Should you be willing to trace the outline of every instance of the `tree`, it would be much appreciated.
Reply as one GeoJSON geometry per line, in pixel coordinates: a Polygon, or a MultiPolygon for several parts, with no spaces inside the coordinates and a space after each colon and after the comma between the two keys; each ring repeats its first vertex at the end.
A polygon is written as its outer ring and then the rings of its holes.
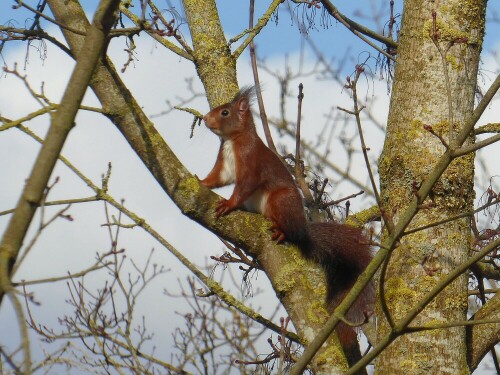
{"type": "MultiPolygon", "coordinates": [[[[349,373],[360,371],[376,357],[376,372],[396,374],[401,372],[462,373],[475,369],[482,358],[498,341],[500,324],[496,294],[467,322],[467,271],[471,268],[484,301],[483,278],[498,280],[496,253],[499,244],[498,229],[479,231],[474,225],[473,195],[474,173],[474,152],[498,140],[498,134],[474,143],[475,134],[498,133],[498,123],[479,129],[475,125],[499,88],[500,80],[498,75],[474,109],[479,62],[485,27],[486,2],[439,1],[423,5],[415,1],[405,2],[398,41],[393,40],[394,14],[390,17],[388,38],[370,31],[340,13],[329,1],[297,2],[297,8],[313,20],[316,9],[321,9],[357,34],[381,43],[380,58],[391,74],[394,64],[390,110],[383,152],[379,160],[380,188],[375,180],[363,136],[361,115],[363,107],[358,96],[358,81],[367,75],[368,62],[359,62],[344,86],[353,98],[352,116],[357,125],[376,207],[350,216],[349,221],[364,224],[379,218],[382,222],[382,234],[376,256],[351,292],[323,327],[328,314],[323,306],[324,295],[323,274],[316,264],[304,261],[295,247],[277,245],[270,240],[268,222],[259,216],[238,212],[217,220],[212,210],[218,199],[216,194],[203,188],[172,151],[122,80],[109,57],[104,55],[95,63],[106,37],[127,36],[130,43],[140,34],[146,33],[182,58],[192,61],[205,90],[210,107],[229,101],[237,90],[236,61],[282,5],[282,0],[271,2],[254,26],[229,41],[224,34],[215,2],[211,0],[182,2],[192,43],[185,41],[174,21],[167,21],[152,2],[139,2],[135,15],[129,1],[119,4],[121,17],[127,17],[134,25],[107,30],[115,20],[112,15],[119,3],[102,1],[91,27],[78,1],[49,0],[40,3],[31,29],[2,28],[7,41],[23,38],[48,40],[63,49],[78,62],[60,106],[46,101],[43,111],[54,113],[51,126],[32,172],[2,238],[0,258],[0,296],[8,295],[20,315],[21,310],[12,279],[23,241],[36,209],[44,202],[50,175],[72,125],[88,84],[100,102],[102,112],[115,126],[162,188],[185,215],[234,245],[233,249],[248,266],[260,268],[269,279],[296,330],[296,335],[288,334],[286,324],[270,327],[307,347],[291,373],[299,373],[307,363],[315,373],[338,373],[346,368],[346,362],[335,336],[330,334],[361,290],[375,276],[377,269],[379,334],[370,338],[374,347],[349,373]],[[63,33],[68,47],[40,28],[47,6],[63,33]],[[90,39],[94,32],[98,41],[90,39]],[[389,345],[397,339],[398,345],[389,345]]],[[[160,241],[169,250],[222,301],[259,321],[264,320],[230,296],[159,235],[150,225],[107,194],[108,173],[100,188],[90,181],[85,181],[95,192],[95,199],[106,201],[160,241]]],[[[97,307],[110,298],[112,288],[122,288],[128,302],[135,293],[120,285],[117,241],[112,241],[113,268],[101,256],[95,266],[110,268],[116,280],[95,299],[97,307]]],[[[319,209],[323,190],[319,183],[311,189],[302,189],[312,211],[319,209]]],[[[97,321],[92,334],[97,337],[101,328],[111,324],[105,315],[91,314],[83,322],[97,321]]],[[[37,113],[16,121],[2,117],[2,130],[16,127],[37,113]]],[[[29,344],[24,340],[24,372],[31,372],[29,344]]],[[[498,205],[498,195],[492,186],[487,199],[487,207],[498,205]]],[[[135,351],[128,346],[130,356],[149,360],[141,350],[135,351]]],[[[155,363],[173,372],[183,370],[171,364],[155,363]]],[[[73,283],[76,296],[84,295],[85,289],[73,283]]],[[[136,372],[150,371],[147,366],[131,367],[136,372]]],[[[75,299],[78,309],[83,310],[83,300],[75,299]]],[[[106,357],[106,362],[118,368],[119,364],[106,357]]],[[[129,62],[133,60],[133,47],[131,43],[129,62]]],[[[121,226],[120,222],[111,220],[107,224],[121,226]]],[[[302,172],[296,176],[300,186],[302,172]]],[[[282,339],[282,354],[287,347],[282,339]]],[[[8,362],[16,363],[5,353],[8,362]]],[[[30,7],[19,1],[18,6],[30,7]]]]}

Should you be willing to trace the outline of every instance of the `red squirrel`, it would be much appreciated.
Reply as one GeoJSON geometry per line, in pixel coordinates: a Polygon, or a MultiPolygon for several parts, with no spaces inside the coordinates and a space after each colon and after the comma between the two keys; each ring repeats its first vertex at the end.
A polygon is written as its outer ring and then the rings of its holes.
{"type": "MultiPolygon", "coordinates": [[[[266,146],[257,134],[250,107],[254,92],[252,86],[241,90],[231,102],[217,107],[204,116],[203,120],[208,128],[220,137],[222,141],[214,167],[201,183],[211,189],[235,183],[234,191],[229,199],[221,199],[215,209],[217,218],[241,207],[249,211],[260,213],[272,221],[271,231],[273,239],[279,242],[286,240],[298,245],[305,257],[314,260],[324,268],[327,280],[327,303],[331,312],[340,303],[372,258],[368,242],[360,229],[332,222],[328,223],[316,223],[307,221],[301,196],[292,177],[287,168],[277,155],[266,146]]],[[[360,358],[356,332],[351,326],[341,323],[336,330],[351,366],[360,358]]],[[[359,323],[365,321],[365,313],[370,309],[373,302],[373,286],[369,286],[347,313],[347,319],[359,323]]]]}

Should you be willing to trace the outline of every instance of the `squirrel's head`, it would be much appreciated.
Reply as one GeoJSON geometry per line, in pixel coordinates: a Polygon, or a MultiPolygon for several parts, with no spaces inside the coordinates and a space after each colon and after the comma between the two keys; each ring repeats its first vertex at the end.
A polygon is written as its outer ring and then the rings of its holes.
{"type": "Polygon", "coordinates": [[[254,87],[246,87],[240,91],[230,103],[224,104],[213,109],[205,115],[203,119],[207,127],[213,132],[224,139],[229,139],[234,136],[248,131],[248,129],[253,129],[254,127],[253,119],[251,111],[251,104],[254,94],[254,87]]]}

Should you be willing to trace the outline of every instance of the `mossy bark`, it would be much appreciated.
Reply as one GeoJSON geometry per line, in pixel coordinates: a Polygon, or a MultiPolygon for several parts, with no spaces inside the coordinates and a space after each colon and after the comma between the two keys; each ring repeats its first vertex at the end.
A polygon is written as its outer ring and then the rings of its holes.
{"type": "Polygon", "coordinates": [[[211,0],[183,0],[184,8],[193,43],[193,50],[194,60],[198,75],[204,85],[208,100],[211,108],[229,102],[238,90],[238,86],[236,74],[236,60],[232,55],[221,25],[215,1],[211,0]]]}
{"type": "MultiPolygon", "coordinates": [[[[91,84],[92,89],[100,101],[106,113],[164,190],[184,214],[219,235],[257,256],[259,261],[291,319],[299,335],[306,343],[312,340],[328,316],[324,303],[325,292],[324,273],[317,264],[304,260],[296,247],[279,245],[270,239],[269,222],[261,216],[238,211],[225,218],[215,219],[214,209],[218,196],[199,184],[198,180],[188,172],[157,131],[121,80],[111,61],[105,57],[96,68],[91,84]]],[[[192,36],[194,61],[200,78],[206,90],[208,99],[211,107],[227,102],[237,90],[235,58],[231,55],[220,24],[214,0],[192,1],[185,0],[184,5],[192,36]]],[[[319,353],[312,364],[318,373],[335,374],[348,366],[336,338],[332,336],[319,353]]],[[[55,19],[84,31],[89,26],[78,0],[47,0],[55,19]]],[[[63,33],[73,53],[78,56],[83,40],[82,36],[63,29],[63,33]]]]}
{"type": "MultiPolygon", "coordinates": [[[[413,197],[416,190],[473,110],[478,66],[484,29],[486,1],[460,1],[454,0],[423,2],[416,0],[407,0],[405,4],[398,50],[398,59],[396,68],[385,144],[379,163],[381,185],[382,209],[395,223],[413,197]]],[[[392,318],[396,320],[417,304],[423,295],[458,264],[462,263],[468,256],[470,236],[469,219],[460,219],[403,237],[399,247],[393,252],[384,283],[386,301],[392,318]]],[[[465,328],[459,327],[402,336],[381,355],[377,362],[377,374],[438,374],[467,374],[465,328]]],[[[454,160],[433,188],[432,192],[410,224],[411,229],[450,217],[471,209],[473,205],[474,154],[454,160]]],[[[467,276],[463,275],[449,286],[419,314],[413,325],[424,325],[430,322],[453,322],[466,320],[467,306],[467,276]]],[[[389,328],[382,317],[379,331],[384,334],[389,328]]]]}

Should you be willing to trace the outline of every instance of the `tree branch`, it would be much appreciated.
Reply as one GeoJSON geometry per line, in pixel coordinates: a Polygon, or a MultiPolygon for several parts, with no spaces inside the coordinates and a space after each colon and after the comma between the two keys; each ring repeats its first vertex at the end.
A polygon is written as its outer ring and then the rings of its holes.
{"type": "Polygon", "coordinates": [[[81,54],[77,59],[77,63],[68,84],[59,109],[54,116],[45,141],[39,153],[32,171],[23,191],[14,213],[4,233],[0,246],[0,303],[6,290],[10,284],[10,273],[35,212],[42,198],[43,193],[61,150],[70,131],[74,125],[74,120],[97,62],[107,43],[107,37],[116,17],[116,12],[120,0],[102,0],[95,14],[93,23],[88,32],[83,47],[85,54],[81,54]]]}
{"type": "Polygon", "coordinates": [[[474,131],[475,135],[483,134],[488,133],[500,133],[500,123],[489,123],[482,126],[481,126],[474,131]]]}
{"type": "Polygon", "coordinates": [[[362,25],[355,22],[339,12],[337,8],[328,0],[321,0],[321,2],[329,14],[337,20],[344,25],[352,32],[365,42],[382,54],[393,61],[397,61],[392,55],[381,49],[360,34],[363,34],[371,38],[381,42],[392,49],[396,50],[398,45],[392,38],[388,38],[381,35],[373,31],[362,25]]]}
{"type": "Polygon", "coordinates": [[[229,43],[236,41],[244,35],[248,34],[247,38],[243,42],[234,52],[233,56],[236,60],[248,45],[260,32],[266,25],[274,12],[283,1],[281,0],[274,0],[270,5],[266,12],[260,17],[255,27],[251,28],[250,30],[246,30],[236,37],[230,40],[229,43]]]}
{"type": "MultiPolygon", "coordinates": [[[[498,343],[500,335],[500,322],[498,322],[493,324],[475,325],[468,327],[466,332],[467,336],[468,361],[470,370],[475,370],[485,355],[498,343]]],[[[500,295],[497,294],[485,304],[481,308],[473,317],[472,320],[495,319],[500,320],[500,295]]]]}
{"type": "MultiPolygon", "coordinates": [[[[103,182],[103,188],[100,188],[84,175],[63,155],[59,155],[59,160],[69,168],[74,173],[91,189],[96,193],[95,197],[88,198],[89,201],[103,201],[107,202],[129,218],[138,226],[153,237],[164,247],[169,251],[192,273],[215,294],[228,305],[236,309],[236,310],[277,333],[281,332],[280,327],[276,325],[261,315],[234,298],[218,283],[205,275],[190,261],[178,250],[150,226],[146,221],[117,201],[107,193],[107,180],[110,175],[109,169],[103,182]]],[[[61,277],[31,281],[22,281],[16,284],[28,285],[63,280],[69,278],[79,277],[89,272],[106,266],[106,264],[99,261],[89,268],[76,274],[61,277]]],[[[20,124],[19,129],[26,134],[41,144],[45,141],[27,128],[20,124]]],[[[292,332],[288,332],[287,337],[296,343],[301,343],[300,338],[292,332]]],[[[52,202],[56,205],[61,202],[52,202]]]]}
{"type": "MultiPolygon", "coordinates": [[[[372,279],[378,269],[391,253],[399,239],[413,218],[439,178],[453,160],[452,151],[461,146],[466,140],[484,111],[500,87],[500,76],[499,74],[478,105],[465,123],[459,134],[455,137],[449,150],[446,151],[436,163],[433,169],[421,185],[415,196],[401,215],[391,234],[387,236],[381,248],[344,299],[342,303],[338,306],[321,331],[306,349],[300,359],[292,369],[291,374],[296,375],[300,374],[318,350],[340,322],[339,316],[343,316],[354,302],[363,289],[372,279]]],[[[348,373],[352,373],[363,368],[401,333],[399,322],[390,333],[380,341],[380,344],[359,361],[356,365],[351,368],[348,373]]],[[[412,309],[403,320],[410,322],[418,313],[412,309]]],[[[456,275],[458,268],[448,275],[456,275]]],[[[476,256],[470,259],[477,259],[476,262],[482,258],[476,256]]],[[[440,282],[433,290],[441,285],[440,282]]]]}
{"type": "Polygon", "coordinates": [[[156,32],[151,28],[151,24],[144,20],[142,20],[134,14],[127,8],[125,6],[121,5],[119,10],[137,26],[142,28],[155,40],[162,45],[178,55],[188,60],[193,61],[192,51],[187,44],[183,44],[184,50],[175,45],[175,44],[164,38],[156,32]]]}

